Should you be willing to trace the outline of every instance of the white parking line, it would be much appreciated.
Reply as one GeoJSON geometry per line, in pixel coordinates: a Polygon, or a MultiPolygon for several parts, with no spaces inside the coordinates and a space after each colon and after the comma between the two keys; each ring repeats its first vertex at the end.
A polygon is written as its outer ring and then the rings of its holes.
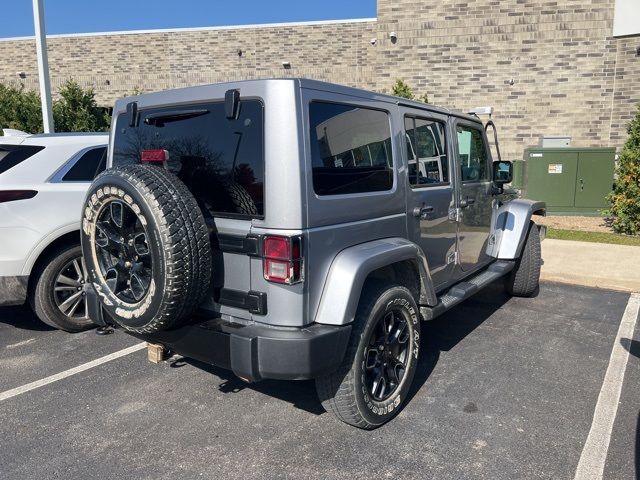
{"type": "Polygon", "coordinates": [[[593,421],[578,464],[575,475],[575,480],[602,479],[612,431],[617,412],[620,397],[629,354],[628,350],[621,343],[622,338],[632,339],[640,307],[640,294],[632,293],[629,299],[616,336],[611,354],[609,363],[594,413],[593,421]]]}
{"type": "Polygon", "coordinates": [[[121,350],[99,358],[75,367],[30,383],[4,392],[0,393],[0,402],[16,396],[58,381],[90,369],[129,354],[146,348],[146,342],[142,342],[121,350]]]}

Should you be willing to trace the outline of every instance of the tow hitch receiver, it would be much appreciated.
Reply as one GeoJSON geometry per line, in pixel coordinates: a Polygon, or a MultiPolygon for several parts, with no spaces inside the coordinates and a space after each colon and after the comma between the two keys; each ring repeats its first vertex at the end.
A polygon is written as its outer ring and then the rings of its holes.
{"type": "Polygon", "coordinates": [[[166,352],[164,346],[157,344],[147,343],[147,348],[148,360],[153,363],[157,364],[165,360],[166,356],[166,352]]]}

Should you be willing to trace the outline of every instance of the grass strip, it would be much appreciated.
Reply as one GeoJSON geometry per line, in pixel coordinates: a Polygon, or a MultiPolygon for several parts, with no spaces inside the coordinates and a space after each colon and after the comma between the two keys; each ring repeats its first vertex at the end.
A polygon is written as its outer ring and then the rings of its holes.
{"type": "Polygon", "coordinates": [[[548,227],[547,230],[546,238],[549,238],[563,240],[569,240],[600,243],[625,245],[636,246],[640,246],[640,236],[629,236],[612,233],[582,231],[557,229],[548,227]]]}

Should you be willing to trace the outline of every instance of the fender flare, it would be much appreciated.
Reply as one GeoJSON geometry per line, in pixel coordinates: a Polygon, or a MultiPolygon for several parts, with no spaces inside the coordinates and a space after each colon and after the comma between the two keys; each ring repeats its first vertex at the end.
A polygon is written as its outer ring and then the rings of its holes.
{"type": "Polygon", "coordinates": [[[364,243],[343,250],[337,254],[332,263],[327,276],[317,312],[314,321],[321,324],[344,325],[353,322],[365,280],[370,273],[380,268],[399,262],[408,260],[415,262],[420,276],[421,290],[419,304],[433,306],[437,304],[437,299],[429,271],[427,260],[419,246],[412,242],[402,238],[387,238],[364,243]]]}
{"type": "Polygon", "coordinates": [[[533,215],[546,215],[546,206],[545,202],[522,199],[515,199],[506,203],[499,207],[495,215],[494,227],[495,243],[494,257],[498,259],[511,260],[519,258],[526,238],[530,222],[533,215]]]}

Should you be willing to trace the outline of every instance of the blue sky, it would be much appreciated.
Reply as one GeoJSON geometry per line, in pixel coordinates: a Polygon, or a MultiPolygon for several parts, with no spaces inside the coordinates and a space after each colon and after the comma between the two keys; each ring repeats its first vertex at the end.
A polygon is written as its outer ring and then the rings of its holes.
{"type": "MultiPolygon", "coordinates": [[[[216,26],[267,23],[376,17],[376,0],[324,0],[316,1],[294,0],[127,0],[44,0],[46,28],[48,34],[57,34],[146,29],[216,26]]],[[[2,0],[0,38],[33,35],[32,0],[2,0]]]]}

